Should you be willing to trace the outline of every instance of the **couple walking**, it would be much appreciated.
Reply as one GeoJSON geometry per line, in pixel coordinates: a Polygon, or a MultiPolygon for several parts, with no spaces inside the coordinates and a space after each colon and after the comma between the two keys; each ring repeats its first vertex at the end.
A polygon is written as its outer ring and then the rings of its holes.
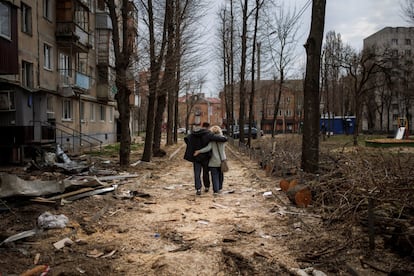
{"type": "Polygon", "coordinates": [[[208,192],[210,187],[210,177],[209,173],[210,171],[213,185],[213,191],[216,195],[222,189],[223,185],[224,176],[221,170],[221,161],[226,159],[224,142],[228,140],[223,134],[221,128],[218,126],[214,126],[209,129],[209,123],[204,122],[202,128],[196,129],[190,134],[183,139],[187,145],[186,151],[184,157],[184,159],[193,163],[196,194],[200,196],[202,187],[201,176],[201,172],[203,175],[203,181],[205,192],[208,192]]]}

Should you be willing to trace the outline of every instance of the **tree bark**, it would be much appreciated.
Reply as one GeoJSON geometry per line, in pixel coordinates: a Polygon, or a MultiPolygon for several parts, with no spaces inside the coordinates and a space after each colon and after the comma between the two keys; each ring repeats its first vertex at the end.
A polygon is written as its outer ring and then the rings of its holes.
{"type": "Polygon", "coordinates": [[[116,7],[115,0],[106,0],[105,3],[107,5],[112,23],[112,26],[115,26],[112,31],[112,37],[114,50],[116,78],[115,82],[117,89],[116,99],[120,116],[121,135],[120,140],[119,161],[121,167],[128,166],[130,162],[130,157],[131,137],[129,124],[130,122],[130,106],[129,99],[131,92],[127,85],[127,72],[130,65],[130,61],[134,50],[133,49],[134,43],[132,43],[131,38],[134,37],[134,26],[129,25],[130,17],[130,12],[132,12],[132,7],[128,0],[121,0],[120,7],[116,7]],[[121,16],[119,19],[117,14],[118,8],[121,12],[121,16]],[[121,25],[122,32],[116,27],[121,25]]]}
{"type": "Polygon", "coordinates": [[[248,0],[244,0],[244,5],[242,10],[243,16],[242,28],[241,55],[240,79],[240,92],[239,90],[240,95],[239,102],[240,100],[239,107],[240,105],[239,112],[239,143],[244,144],[244,134],[245,114],[246,96],[245,77],[247,57],[247,32],[248,10],[248,0]]]}
{"type": "MultiPolygon", "coordinates": [[[[147,0],[148,25],[150,40],[150,78],[148,82],[149,90],[147,118],[146,134],[145,139],[144,149],[142,157],[142,161],[149,162],[151,161],[154,135],[154,129],[155,111],[157,103],[157,97],[158,83],[160,76],[161,65],[163,64],[166,41],[166,20],[164,17],[164,25],[162,39],[159,53],[157,58],[156,51],[155,29],[154,22],[155,21],[154,16],[153,5],[152,0],[147,0]]],[[[167,11],[164,15],[167,16],[167,11]]]]}
{"type": "Polygon", "coordinates": [[[320,63],[321,50],[324,30],[326,0],[314,0],[312,3],[312,17],[310,34],[305,45],[307,56],[307,62],[304,87],[304,123],[302,149],[302,154],[301,167],[305,172],[316,173],[319,169],[319,122],[320,118],[319,105],[319,95],[320,63]]]}

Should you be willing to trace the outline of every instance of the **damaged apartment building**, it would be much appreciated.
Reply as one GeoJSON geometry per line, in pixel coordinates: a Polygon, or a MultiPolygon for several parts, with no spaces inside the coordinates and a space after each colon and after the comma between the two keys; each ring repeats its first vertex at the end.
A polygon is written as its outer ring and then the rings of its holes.
{"type": "MultiPolygon", "coordinates": [[[[67,152],[77,152],[115,142],[117,138],[117,116],[115,96],[116,92],[111,20],[103,1],[95,0],[27,0],[23,1],[9,0],[0,0],[0,162],[21,162],[30,158],[37,149],[58,144],[67,152]]],[[[135,93],[135,70],[131,70],[131,88],[135,93]]]]}

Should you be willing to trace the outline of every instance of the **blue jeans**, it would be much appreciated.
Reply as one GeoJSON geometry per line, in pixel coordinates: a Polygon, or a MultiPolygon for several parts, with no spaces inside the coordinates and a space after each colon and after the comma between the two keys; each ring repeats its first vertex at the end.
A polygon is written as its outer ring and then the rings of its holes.
{"type": "Polygon", "coordinates": [[[203,183],[205,188],[209,188],[210,186],[210,179],[208,165],[204,165],[198,162],[193,162],[193,166],[195,183],[195,189],[198,190],[202,188],[201,175],[202,172],[203,174],[203,183]]]}
{"type": "Polygon", "coordinates": [[[224,176],[219,167],[209,167],[211,173],[213,186],[213,191],[216,193],[220,191],[222,189],[223,185],[224,176]]]}

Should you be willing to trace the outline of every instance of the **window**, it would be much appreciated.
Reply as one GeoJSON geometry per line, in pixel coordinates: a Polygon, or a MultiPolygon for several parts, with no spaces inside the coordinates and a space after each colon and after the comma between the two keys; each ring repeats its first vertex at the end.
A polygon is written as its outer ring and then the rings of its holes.
{"type": "Polygon", "coordinates": [[[410,57],[412,53],[411,50],[405,50],[405,55],[406,57],[410,57]]]}
{"type": "Polygon", "coordinates": [[[393,45],[398,45],[398,39],[393,39],[391,40],[392,44],[393,45]]]}
{"type": "Polygon", "coordinates": [[[44,44],[44,68],[47,69],[51,70],[52,68],[52,47],[50,45],[46,44],[44,44]]]}
{"type": "Polygon", "coordinates": [[[14,96],[14,92],[12,91],[3,91],[1,92],[0,93],[0,110],[15,110],[14,96]]]}
{"type": "Polygon", "coordinates": [[[80,102],[80,118],[83,123],[85,120],[85,115],[84,117],[85,113],[84,115],[85,111],[85,106],[84,102],[80,102]]]}
{"type": "Polygon", "coordinates": [[[7,37],[5,38],[11,39],[11,10],[10,6],[2,2],[0,2],[0,36],[7,37]]]}
{"type": "Polygon", "coordinates": [[[47,112],[54,112],[54,100],[53,96],[47,96],[47,112]]]}
{"type": "Polygon", "coordinates": [[[273,110],[269,109],[267,111],[267,116],[273,116],[274,112],[273,110]]]}
{"type": "Polygon", "coordinates": [[[405,44],[407,45],[411,45],[411,39],[405,39],[405,44]]]}
{"type": "Polygon", "coordinates": [[[75,7],[75,23],[81,28],[85,31],[89,31],[89,21],[88,14],[89,16],[89,11],[84,8],[83,6],[76,2],[75,7]]]}
{"type": "Polygon", "coordinates": [[[43,17],[49,20],[50,21],[52,21],[52,9],[51,4],[52,6],[52,0],[43,0],[43,17]]]}
{"type": "Polygon", "coordinates": [[[106,107],[102,105],[100,105],[100,119],[101,121],[105,121],[106,117],[106,107]]]}
{"type": "Polygon", "coordinates": [[[72,84],[70,79],[72,75],[71,68],[71,61],[70,56],[67,55],[63,53],[59,53],[59,71],[58,69],[61,78],[61,82],[66,85],[68,85],[72,84]]]}
{"type": "Polygon", "coordinates": [[[109,121],[112,122],[113,120],[113,107],[109,107],[109,113],[110,113],[109,117],[109,121]]]}
{"type": "Polygon", "coordinates": [[[98,0],[97,4],[97,8],[103,11],[106,9],[105,3],[104,0],[98,0]]]}
{"type": "Polygon", "coordinates": [[[392,57],[398,57],[398,50],[394,49],[396,50],[392,50],[392,57]]]}
{"type": "Polygon", "coordinates": [[[77,64],[76,68],[77,72],[79,72],[86,75],[87,73],[87,68],[88,54],[84,53],[78,53],[77,56],[77,64]]]}
{"type": "Polygon", "coordinates": [[[22,61],[22,86],[29,88],[33,88],[33,64],[25,61],[22,61]]]}
{"type": "Polygon", "coordinates": [[[31,7],[23,3],[21,3],[21,30],[23,33],[32,34],[32,11],[31,7]]]}
{"type": "Polygon", "coordinates": [[[393,119],[394,123],[396,120],[397,122],[399,118],[399,114],[393,114],[393,119]]]}
{"type": "Polygon", "coordinates": [[[55,100],[53,96],[49,95],[48,95],[46,99],[46,112],[47,120],[55,120],[54,105],[55,100]]]}
{"type": "Polygon", "coordinates": [[[90,121],[95,121],[95,105],[92,103],[90,103],[90,121]]]}
{"type": "Polygon", "coordinates": [[[62,112],[63,112],[62,116],[62,120],[72,120],[72,101],[68,99],[64,99],[63,101],[62,112]]]}

